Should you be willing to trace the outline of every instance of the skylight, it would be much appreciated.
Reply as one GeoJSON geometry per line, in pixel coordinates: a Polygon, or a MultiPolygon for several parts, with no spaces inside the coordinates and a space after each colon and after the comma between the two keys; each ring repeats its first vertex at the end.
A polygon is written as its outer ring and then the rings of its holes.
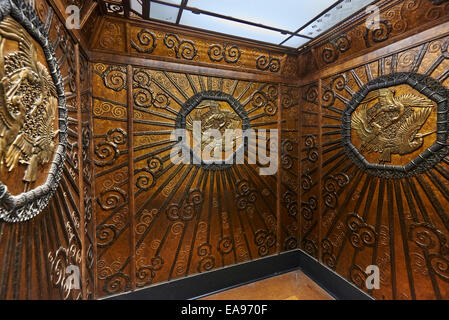
{"type": "Polygon", "coordinates": [[[291,48],[300,48],[316,37],[325,32],[358,11],[371,4],[375,0],[316,0],[310,1],[288,0],[276,1],[268,0],[138,0],[130,0],[130,10],[145,19],[167,22],[235,36],[243,38],[291,48]]]}

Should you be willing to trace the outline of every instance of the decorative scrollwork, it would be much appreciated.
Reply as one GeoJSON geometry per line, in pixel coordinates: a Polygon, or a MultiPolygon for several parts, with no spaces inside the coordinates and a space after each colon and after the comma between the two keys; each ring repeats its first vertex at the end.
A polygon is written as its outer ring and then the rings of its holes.
{"type": "Polygon", "coordinates": [[[298,244],[297,238],[290,236],[291,237],[287,237],[284,241],[284,250],[293,250],[297,248],[298,244]]]}
{"type": "Polygon", "coordinates": [[[335,270],[336,266],[336,258],[334,254],[334,247],[330,240],[324,238],[321,244],[322,250],[322,260],[326,266],[328,266],[330,269],[335,270]]]}
{"type": "Polygon", "coordinates": [[[127,72],[126,67],[122,66],[108,66],[101,76],[103,80],[105,86],[108,88],[118,92],[126,88],[127,84],[127,72]]]}
{"type": "Polygon", "coordinates": [[[372,42],[377,43],[379,43],[384,41],[388,39],[392,31],[392,25],[389,21],[382,19],[381,19],[378,24],[378,28],[370,28],[372,29],[366,28],[363,38],[364,36],[365,43],[367,47],[371,47],[372,46],[372,42]]]}
{"type": "Polygon", "coordinates": [[[142,69],[138,69],[134,71],[133,78],[133,96],[134,102],[137,107],[146,108],[153,107],[163,109],[168,108],[171,102],[169,97],[165,93],[159,92],[155,94],[154,90],[151,87],[151,83],[152,79],[150,74],[146,70],[142,69]]]}
{"type": "Polygon", "coordinates": [[[50,252],[48,256],[50,264],[50,279],[53,285],[59,289],[61,298],[65,300],[70,299],[79,299],[81,295],[80,283],[73,283],[69,277],[70,275],[75,281],[79,281],[80,276],[81,254],[80,246],[76,241],[73,235],[70,239],[68,248],[59,247],[54,254],[50,252]]]}
{"type": "Polygon", "coordinates": [[[124,130],[120,128],[116,128],[108,131],[103,141],[99,142],[95,147],[94,152],[96,157],[101,160],[95,160],[94,162],[96,166],[102,167],[113,164],[117,160],[120,155],[119,145],[125,145],[127,141],[127,134],[124,130]]]}
{"type": "Polygon", "coordinates": [[[342,188],[348,184],[350,180],[348,175],[344,173],[337,173],[339,174],[326,176],[324,179],[324,191],[323,197],[324,203],[326,207],[333,209],[337,208],[338,204],[338,193],[337,195],[338,190],[342,188]]]}
{"type": "Polygon", "coordinates": [[[361,289],[367,288],[366,287],[367,272],[366,274],[359,266],[355,265],[354,265],[350,267],[349,275],[350,279],[355,285],[361,289]]]}
{"type": "Polygon", "coordinates": [[[310,162],[315,163],[318,159],[318,149],[316,145],[315,135],[307,135],[304,140],[304,144],[306,148],[307,158],[310,162]]]}
{"type": "Polygon", "coordinates": [[[226,43],[222,46],[218,44],[214,44],[209,47],[208,54],[210,60],[217,62],[219,62],[223,60],[228,63],[237,63],[241,56],[241,52],[237,45],[229,45],[226,43]]]}
{"type": "Polygon", "coordinates": [[[301,214],[302,216],[305,220],[309,221],[313,220],[314,214],[318,207],[318,201],[316,197],[317,196],[310,196],[307,202],[303,201],[301,204],[301,214]]]}
{"type": "Polygon", "coordinates": [[[287,191],[283,194],[281,203],[287,210],[288,215],[296,219],[296,218],[298,211],[298,206],[297,195],[291,191],[287,191]]]}
{"type": "Polygon", "coordinates": [[[120,4],[108,2],[105,2],[106,9],[108,13],[109,13],[120,15],[124,15],[124,6],[120,4]]]}
{"type": "Polygon", "coordinates": [[[164,263],[164,261],[162,257],[158,256],[155,256],[151,258],[151,264],[149,265],[144,265],[139,267],[136,272],[136,286],[140,288],[151,284],[153,280],[156,275],[155,271],[157,271],[161,269],[164,263]]]}
{"type": "Polygon", "coordinates": [[[449,247],[446,238],[443,233],[438,230],[432,225],[429,223],[415,223],[410,226],[409,233],[409,238],[417,244],[428,256],[429,268],[444,281],[449,282],[449,247]]]}
{"type": "Polygon", "coordinates": [[[307,170],[306,172],[301,175],[301,188],[305,191],[307,191],[311,189],[313,184],[312,178],[307,170]]]}
{"type": "Polygon", "coordinates": [[[110,294],[115,294],[117,293],[129,291],[131,288],[131,282],[129,276],[120,271],[120,272],[111,275],[107,277],[106,276],[105,282],[102,289],[105,293],[110,294]]]}
{"type": "Polygon", "coordinates": [[[198,247],[197,252],[198,256],[201,257],[197,267],[198,272],[203,272],[212,270],[215,266],[215,258],[211,253],[211,245],[208,243],[204,243],[198,247]]]}
{"type": "Polygon", "coordinates": [[[326,44],[321,54],[323,61],[328,64],[336,61],[341,53],[343,53],[347,51],[351,48],[351,41],[347,34],[342,34],[330,40],[328,44],[326,44]]]}
{"type": "Polygon", "coordinates": [[[253,206],[257,199],[257,191],[253,188],[252,188],[247,180],[242,180],[238,182],[237,183],[236,197],[235,199],[237,207],[240,210],[244,210],[248,208],[253,206]]]}
{"type": "Polygon", "coordinates": [[[318,86],[315,84],[308,87],[304,95],[303,96],[303,100],[316,104],[318,104],[319,93],[318,92],[318,86]]]}
{"type": "Polygon", "coordinates": [[[279,71],[281,67],[281,63],[280,59],[270,56],[272,55],[265,56],[267,55],[260,55],[256,60],[256,68],[263,71],[269,70],[271,72],[275,73],[279,71]]]}
{"type": "Polygon", "coordinates": [[[258,246],[258,250],[259,256],[266,256],[269,252],[270,248],[274,247],[276,243],[276,235],[272,232],[270,232],[266,230],[257,230],[254,236],[254,241],[257,246],[258,246]]]}
{"type": "Polygon", "coordinates": [[[183,58],[187,60],[193,60],[197,55],[197,49],[193,41],[182,39],[180,39],[178,35],[171,33],[165,35],[164,39],[164,43],[169,49],[173,49],[177,58],[183,58]]]}
{"type": "Polygon", "coordinates": [[[117,187],[113,187],[113,188],[105,190],[102,191],[97,199],[97,201],[101,208],[106,211],[113,210],[119,207],[127,202],[127,193],[121,189],[117,187]]]}
{"type": "Polygon", "coordinates": [[[219,252],[223,254],[227,254],[231,252],[233,249],[234,248],[232,239],[230,237],[226,236],[219,241],[218,248],[219,252]]]}
{"type": "Polygon", "coordinates": [[[104,224],[97,227],[97,246],[101,248],[110,246],[117,238],[118,234],[118,231],[115,225],[104,224]]]}
{"type": "Polygon", "coordinates": [[[204,200],[203,198],[203,194],[199,189],[190,190],[186,200],[185,200],[183,205],[177,203],[171,204],[168,206],[165,212],[168,219],[172,221],[180,220],[185,221],[189,221],[193,219],[195,215],[199,213],[202,204],[204,200]]]}
{"type": "Polygon", "coordinates": [[[361,217],[354,213],[352,213],[347,216],[346,223],[348,228],[351,232],[350,239],[351,245],[356,248],[361,249],[366,246],[370,247],[374,246],[377,240],[377,235],[374,228],[366,223],[361,217]]]}
{"type": "Polygon", "coordinates": [[[137,52],[142,53],[148,53],[148,54],[153,52],[157,45],[156,35],[149,30],[144,28],[140,30],[137,34],[137,40],[141,46],[140,46],[133,40],[131,40],[131,47],[135,49],[137,52]]]}

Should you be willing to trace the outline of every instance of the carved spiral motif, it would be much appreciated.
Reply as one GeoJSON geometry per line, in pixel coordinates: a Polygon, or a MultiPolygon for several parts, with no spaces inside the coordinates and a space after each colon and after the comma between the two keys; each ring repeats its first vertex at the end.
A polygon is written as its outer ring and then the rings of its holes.
{"type": "Polygon", "coordinates": [[[237,63],[241,56],[241,52],[237,45],[231,45],[225,44],[222,46],[218,44],[214,44],[209,47],[208,54],[209,57],[212,61],[219,62],[223,60],[228,63],[237,63]]]}
{"type": "Polygon", "coordinates": [[[267,56],[264,55],[260,56],[256,59],[256,68],[263,71],[269,70],[271,72],[275,73],[279,71],[281,66],[281,62],[280,59],[271,57],[271,55],[267,56]]]}
{"type": "Polygon", "coordinates": [[[108,276],[105,280],[104,286],[103,287],[103,291],[109,294],[113,294],[121,292],[129,291],[131,286],[130,279],[129,277],[122,272],[118,272],[118,273],[108,276]]]}
{"type": "Polygon", "coordinates": [[[226,254],[230,253],[233,249],[233,242],[231,238],[229,237],[223,237],[220,241],[218,245],[218,249],[220,253],[225,254],[226,254]]]}
{"type": "Polygon", "coordinates": [[[352,231],[350,237],[350,241],[352,245],[356,248],[362,248],[365,246],[371,247],[375,245],[376,241],[377,235],[373,227],[365,223],[363,219],[353,212],[352,214],[348,215],[347,220],[347,225],[350,231],[352,231]]]}
{"type": "Polygon", "coordinates": [[[358,287],[364,290],[365,286],[367,275],[359,266],[353,265],[350,270],[350,280],[358,287]]]}
{"type": "Polygon", "coordinates": [[[152,53],[156,47],[157,43],[156,37],[154,33],[147,29],[143,29],[138,32],[137,36],[137,40],[141,46],[140,46],[133,40],[131,40],[131,44],[132,48],[133,48],[140,53],[152,53]]]}
{"type": "Polygon", "coordinates": [[[393,28],[390,22],[386,20],[381,19],[379,22],[378,27],[374,29],[370,29],[366,28],[364,35],[364,38],[366,46],[368,47],[372,46],[372,42],[377,43],[383,42],[384,41],[388,39],[391,33],[393,28]]]}
{"type": "Polygon", "coordinates": [[[326,44],[323,50],[321,55],[324,62],[328,64],[336,61],[341,53],[343,53],[347,51],[351,48],[351,41],[347,34],[341,34],[335,38],[331,39],[328,44],[326,44]]]}
{"type": "Polygon", "coordinates": [[[122,66],[109,66],[104,72],[102,75],[102,78],[105,86],[108,88],[118,92],[126,88],[127,84],[126,68],[122,66]]]}
{"type": "Polygon", "coordinates": [[[307,137],[306,135],[304,142],[306,149],[307,154],[307,158],[310,162],[315,163],[318,159],[318,147],[317,149],[315,137],[314,135],[308,135],[307,137]]]}
{"type": "Polygon", "coordinates": [[[116,239],[118,230],[117,230],[115,225],[100,225],[97,229],[97,246],[100,247],[107,247],[113,243],[116,239]]]}
{"type": "Polygon", "coordinates": [[[301,214],[305,220],[310,221],[313,219],[314,213],[317,210],[318,206],[318,201],[316,197],[314,196],[310,196],[307,202],[302,202],[301,206],[302,206],[301,210],[301,214]]]}
{"type": "Polygon", "coordinates": [[[312,103],[317,104],[317,100],[319,96],[318,91],[318,86],[316,85],[312,85],[308,87],[303,97],[304,100],[312,103]]]}
{"type": "Polygon", "coordinates": [[[197,49],[193,41],[188,40],[180,39],[178,35],[171,33],[165,35],[164,39],[164,43],[168,49],[173,49],[177,58],[182,58],[188,60],[193,60],[197,55],[197,49]]]}
{"type": "Polygon", "coordinates": [[[113,187],[113,188],[107,190],[103,190],[99,195],[100,196],[96,199],[101,208],[106,211],[113,210],[126,203],[127,201],[127,193],[121,189],[117,187],[113,187]]]}
{"type": "Polygon", "coordinates": [[[102,167],[113,164],[117,160],[120,155],[120,151],[117,145],[125,145],[127,141],[127,134],[124,130],[120,128],[116,128],[108,131],[103,141],[99,142],[95,147],[94,152],[95,156],[101,160],[93,160],[96,166],[102,167]]]}
{"type": "Polygon", "coordinates": [[[338,173],[338,174],[325,177],[324,182],[324,188],[325,192],[323,196],[324,202],[327,208],[335,209],[337,206],[337,194],[338,190],[342,188],[348,184],[350,180],[348,176],[344,173],[338,173]]]}
{"type": "Polygon", "coordinates": [[[335,270],[336,266],[336,259],[333,252],[333,244],[327,239],[323,239],[322,244],[321,242],[322,252],[322,259],[325,265],[334,270],[335,270]]]}
{"type": "Polygon", "coordinates": [[[282,203],[287,210],[289,216],[296,218],[296,216],[298,212],[298,206],[297,195],[291,191],[287,191],[283,194],[282,199],[282,203]]]}

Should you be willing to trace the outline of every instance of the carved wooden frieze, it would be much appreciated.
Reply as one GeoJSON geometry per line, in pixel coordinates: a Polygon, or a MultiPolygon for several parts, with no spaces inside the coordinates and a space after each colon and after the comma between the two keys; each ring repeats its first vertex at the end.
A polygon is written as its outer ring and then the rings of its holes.
{"type": "Polygon", "coordinates": [[[44,27],[31,7],[22,1],[14,0],[1,0],[0,5],[0,122],[0,218],[9,222],[26,221],[39,214],[46,206],[57,186],[61,176],[67,140],[67,112],[63,84],[54,51],[44,27]]]}

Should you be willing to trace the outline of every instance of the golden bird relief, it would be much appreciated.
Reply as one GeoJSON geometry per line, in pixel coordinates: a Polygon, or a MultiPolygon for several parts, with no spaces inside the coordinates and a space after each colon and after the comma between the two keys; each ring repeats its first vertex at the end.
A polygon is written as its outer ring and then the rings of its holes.
{"type": "Polygon", "coordinates": [[[391,162],[391,154],[397,154],[402,155],[410,153],[420,148],[423,144],[425,136],[435,133],[435,131],[424,133],[418,133],[429,117],[434,106],[431,100],[423,98],[413,94],[405,94],[397,97],[395,89],[385,88],[370,92],[357,109],[353,112],[351,120],[351,126],[356,132],[361,141],[360,152],[376,152],[381,153],[378,159],[380,163],[391,162]],[[368,108],[368,104],[375,102],[372,106],[368,108]]]}
{"type": "Polygon", "coordinates": [[[233,111],[222,109],[220,105],[217,101],[209,100],[205,100],[188,115],[186,119],[186,129],[193,131],[193,121],[201,121],[201,129],[202,135],[201,146],[202,150],[211,143],[215,146],[221,146],[221,150],[224,151],[235,147],[237,140],[241,136],[236,136],[232,137],[233,146],[226,146],[225,135],[226,130],[237,130],[241,124],[241,118],[235,113],[233,111]],[[214,140],[214,138],[205,136],[203,133],[209,129],[215,129],[221,132],[223,139],[218,140],[214,140]],[[209,109],[205,112],[203,112],[204,109],[209,109]]]}
{"type": "Polygon", "coordinates": [[[51,161],[56,147],[56,141],[59,131],[54,131],[54,124],[58,103],[56,89],[52,79],[46,67],[38,61],[37,50],[31,38],[21,26],[13,19],[9,17],[0,23],[0,164],[0,170],[7,168],[9,173],[21,164],[27,166],[23,176],[24,192],[29,191],[33,183],[37,180],[39,167],[51,161]],[[17,42],[19,50],[4,55],[6,39],[17,42]]]}

